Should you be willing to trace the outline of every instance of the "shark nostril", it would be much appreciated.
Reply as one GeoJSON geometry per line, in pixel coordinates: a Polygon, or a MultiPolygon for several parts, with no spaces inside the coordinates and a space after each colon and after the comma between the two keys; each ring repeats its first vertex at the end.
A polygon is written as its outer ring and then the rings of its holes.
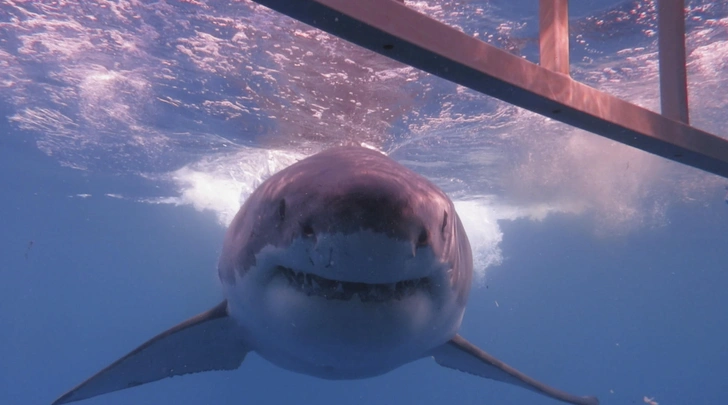
{"type": "Polygon", "coordinates": [[[428,244],[429,240],[429,236],[427,230],[423,229],[419,235],[417,241],[417,245],[418,247],[425,246],[428,244]]]}
{"type": "Polygon", "coordinates": [[[315,235],[313,227],[309,224],[303,225],[302,232],[303,236],[309,238],[314,236],[315,235]]]}
{"type": "Polygon", "coordinates": [[[279,217],[282,222],[285,218],[286,214],[286,203],[285,199],[281,199],[279,203],[278,210],[279,217]]]}

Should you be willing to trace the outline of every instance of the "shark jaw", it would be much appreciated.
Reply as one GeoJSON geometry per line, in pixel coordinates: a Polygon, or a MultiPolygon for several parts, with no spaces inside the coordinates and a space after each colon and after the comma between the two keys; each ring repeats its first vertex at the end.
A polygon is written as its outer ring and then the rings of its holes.
{"type": "Polygon", "coordinates": [[[422,353],[447,341],[455,334],[463,315],[464,309],[449,281],[450,264],[440,262],[428,247],[413,248],[411,243],[369,231],[348,234],[320,235],[316,243],[303,239],[295,240],[287,247],[266,247],[256,256],[257,264],[231,284],[225,285],[229,313],[249,334],[248,339],[255,342],[257,352],[266,359],[286,369],[329,379],[363,378],[381,374],[422,357],[422,353]]]}
{"type": "Polygon", "coordinates": [[[422,291],[431,294],[431,281],[430,277],[424,277],[388,283],[371,283],[340,281],[326,278],[310,273],[301,272],[282,266],[277,266],[276,270],[279,275],[287,280],[290,286],[305,295],[320,297],[329,300],[339,300],[348,301],[357,297],[361,302],[382,303],[392,300],[398,301],[422,291]]]}

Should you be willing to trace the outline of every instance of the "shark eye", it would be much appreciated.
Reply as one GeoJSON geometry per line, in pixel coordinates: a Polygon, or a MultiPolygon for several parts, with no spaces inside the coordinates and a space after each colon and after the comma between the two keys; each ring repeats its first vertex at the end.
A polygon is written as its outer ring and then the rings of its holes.
{"type": "Polygon", "coordinates": [[[419,235],[417,241],[417,246],[425,246],[428,244],[429,236],[426,229],[423,229],[419,235]]]}
{"type": "Polygon", "coordinates": [[[285,219],[286,209],[286,203],[285,199],[281,199],[280,204],[279,202],[278,213],[281,221],[283,221],[285,219]]]}
{"type": "Polygon", "coordinates": [[[314,236],[314,231],[313,227],[309,224],[303,225],[302,232],[303,236],[309,238],[314,236]]]}
{"type": "Polygon", "coordinates": [[[442,225],[441,230],[441,232],[444,236],[448,221],[448,215],[447,211],[444,211],[444,216],[442,225]]]}

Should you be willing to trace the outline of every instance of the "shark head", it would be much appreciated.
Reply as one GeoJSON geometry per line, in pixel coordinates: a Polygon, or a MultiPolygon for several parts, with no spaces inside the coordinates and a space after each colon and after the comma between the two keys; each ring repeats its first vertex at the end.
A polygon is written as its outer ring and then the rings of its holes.
{"type": "Polygon", "coordinates": [[[384,373],[446,342],[456,334],[462,319],[472,278],[472,257],[469,243],[450,199],[428,180],[378,152],[363,148],[345,147],[331,149],[298,162],[269,178],[249,197],[236,216],[227,233],[218,268],[228,303],[228,312],[239,324],[260,355],[285,368],[325,378],[358,378],[384,373]]]}

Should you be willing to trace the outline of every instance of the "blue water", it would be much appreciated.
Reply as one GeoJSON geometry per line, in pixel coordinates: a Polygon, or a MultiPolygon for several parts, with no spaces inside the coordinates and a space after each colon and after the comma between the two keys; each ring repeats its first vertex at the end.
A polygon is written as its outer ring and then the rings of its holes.
{"type": "MultiPolygon", "coordinates": [[[[459,202],[472,203],[463,217],[479,258],[478,274],[461,333],[472,342],[526,373],[569,392],[598,395],[604,404],[640,404],[650,397],[660,404],[720,404],[728,396],[727,275],[725,181],[567,128],[376,58],[328,38],[306,38],[294,33],[303,28],[245,3],[201,7],[164,3],[120,5],[99,1],[83,7],[63,2],[43,7],[11,3],[0,5],[0,112],[0,258],[0,404],[45,404],[154,335],[218,303],[222,298],[215,269],[228,216],[260,180],[296,158],[343,140],[370,143],[436,181],[459,202]],[[311,51],[347,79],[316,75],[317,59],[299,55],[287,62],[267,57],[273,39],[311,51]],[[214,33],[221,26],[220,41],[199,40],[192,55],[181,50],[202,32],[214,33]],[[377,72],[381,81],[366,82],[371,72],[341,65],[349,58],[377,72]],[[283,26],[275,38],[263,38],[273,24],[283,26]],[[112,27],[120,37],[107,37],[99,29],[112,27]],[[246,30],[248,39],[233,41],[234,33],[246,30]],[[225,48],[208,58],[212,43],[225,48]]],[[[239,370],[182,376],[87,400],[82,404],[550,404],[555,402],[523,390],[445,369],[423,359],[380,377],[357,381],[323,381],[281,370],[250,353],[239,370]]],[[[654,37],[650,2],[583,3],[574,17],[574,77],[650,108],[656,108],[654,37]],[[640,16],[632,19],[637,27],[621,36],[594,27],[625,27],[624,16],[640,16]]],[[[726,4],[689,1],[692,116],[694,125],[725,135],[728,86],[726,4]]],[[[449,2],[432,12],[469,30],[501,33],[490,41],[533,59],[533,21],[516,2],[471,2],[467,10],[485,9],[482,27],[449,2]]]]}

